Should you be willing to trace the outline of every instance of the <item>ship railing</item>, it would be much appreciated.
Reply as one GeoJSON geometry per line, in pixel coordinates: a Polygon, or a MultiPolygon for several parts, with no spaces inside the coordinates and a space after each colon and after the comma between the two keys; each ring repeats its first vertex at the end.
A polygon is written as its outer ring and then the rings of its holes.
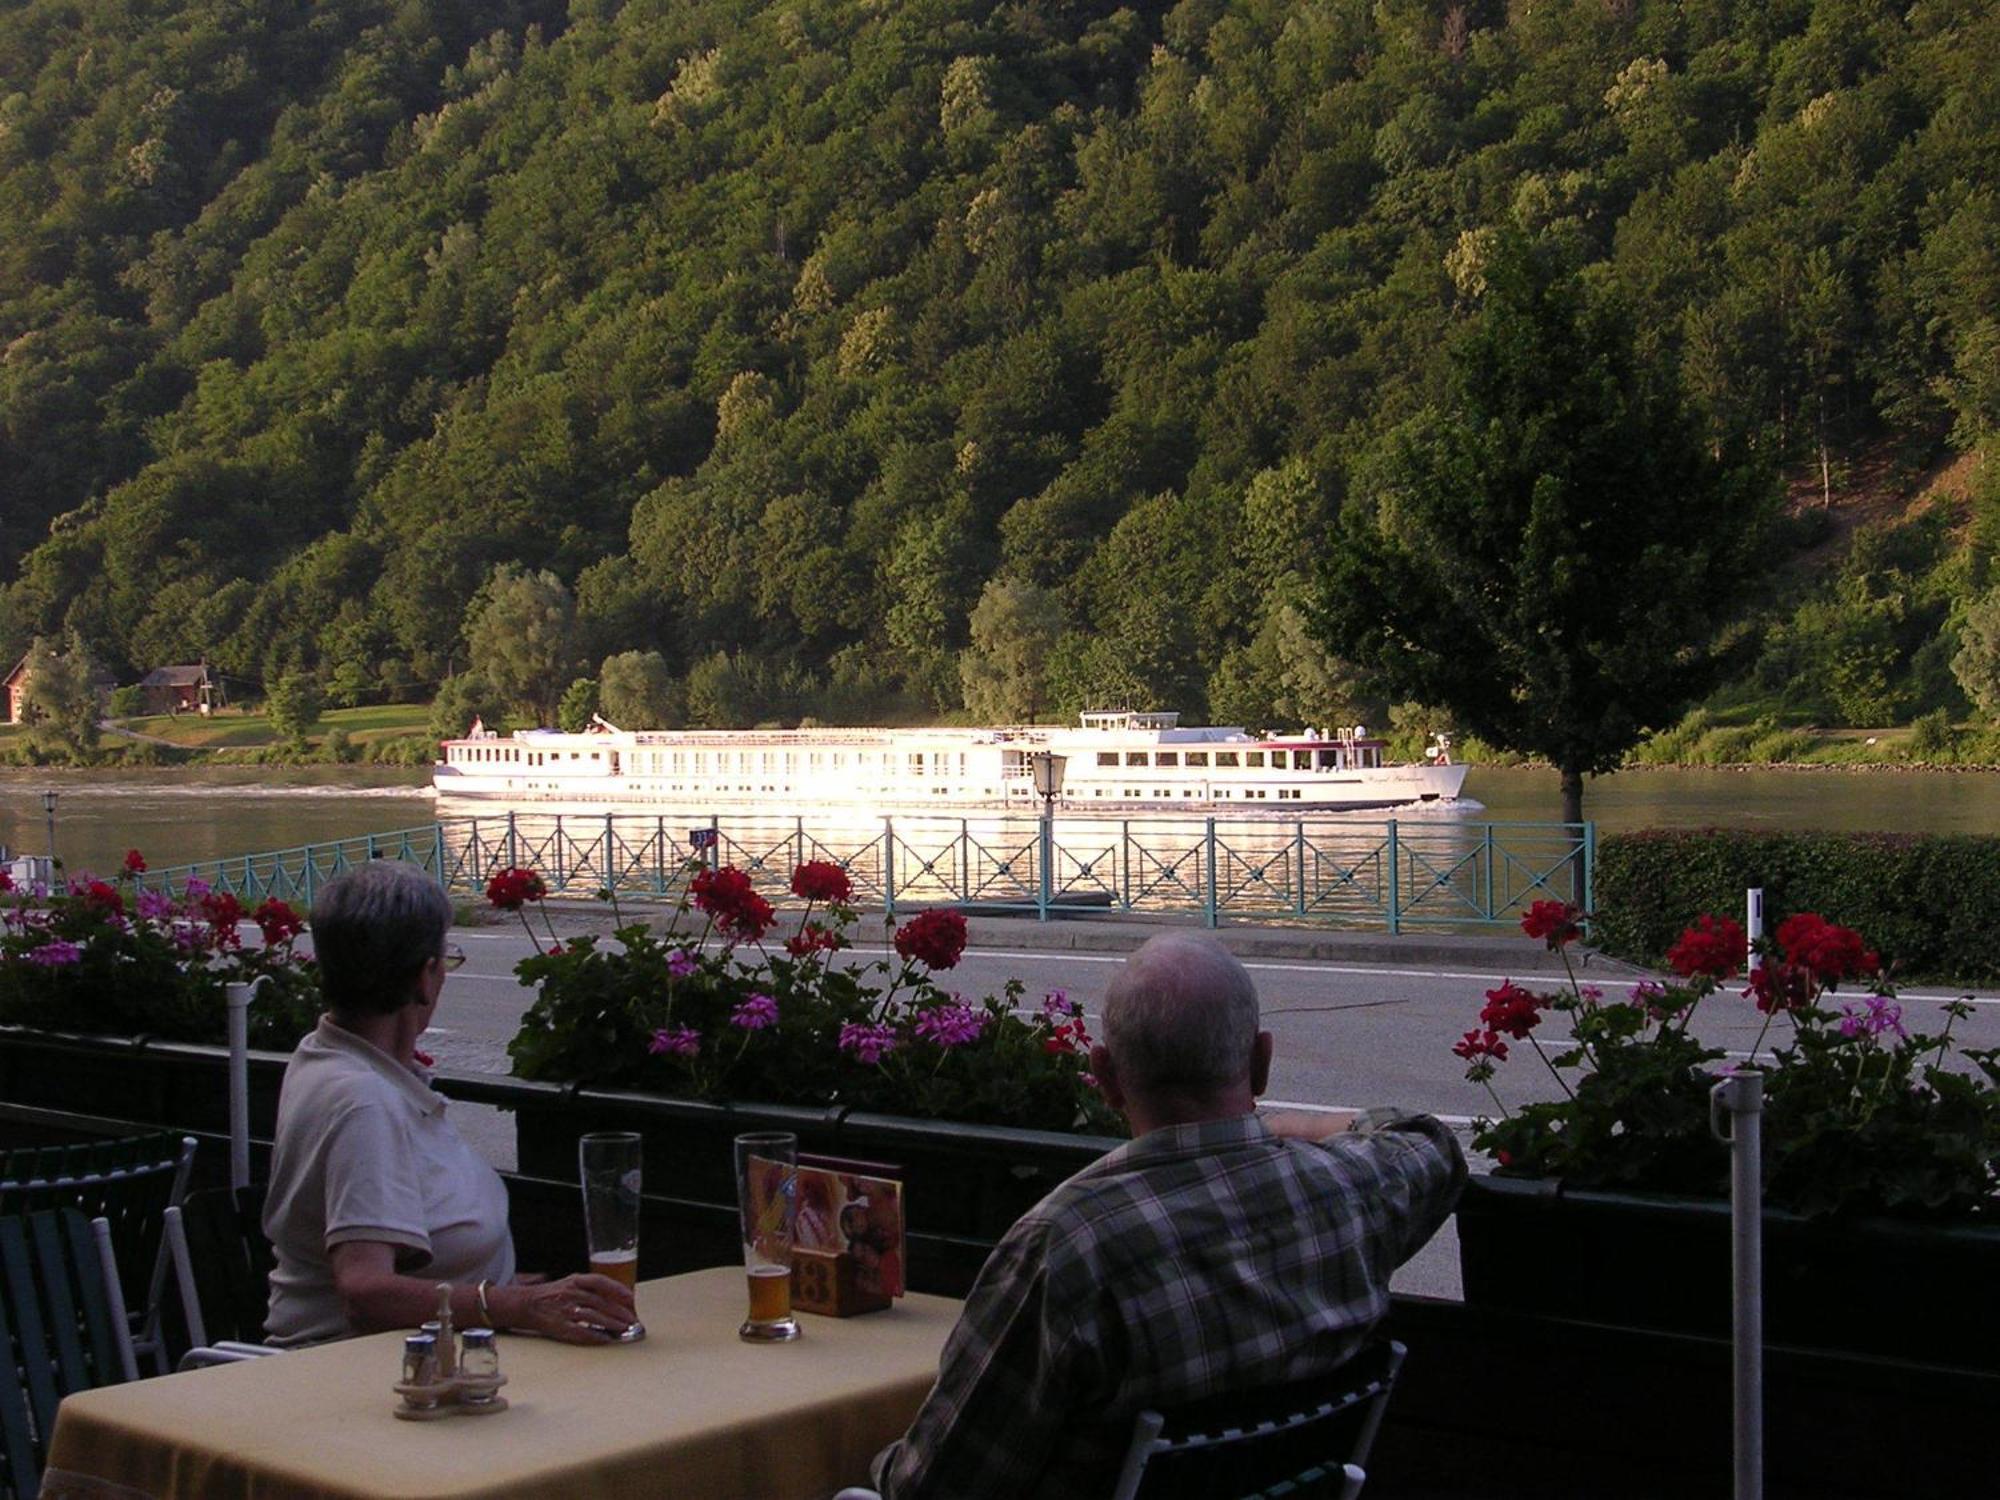
{"type": "Polygon", "coordinates": [[[549,814],[519,812],[449,818],[419,827],[157,869],[142,877],[147,886],[182,895],[191,880],[234,894],[251,907],[268,896],[308,905],[327,880],[371,858],[403,859],[428,869],[450,890],[476,897],[498,870],[519,866],[535,869],[557,898],[632,897],[679,900],[691,873],[704,865],[735,865],[773,900],[787,900],[792,870],[809,859],[835,863],[849,872],[859,904],[888,914],[937,904],[1050,919],[1085,912],[1183,914],[1206,924],[1289,922],[1390,931],[1511,926],[1535,899],[1575,900],[1589,911],[1595,874],[1595,826],[1552,823],[1476,822],[1448,817],[1368,819],[1346,816],[1043,818],[1012,811],[973,818],[920,814],[844,819],[745,813],[698,815],[653,813],[549,814]]]}

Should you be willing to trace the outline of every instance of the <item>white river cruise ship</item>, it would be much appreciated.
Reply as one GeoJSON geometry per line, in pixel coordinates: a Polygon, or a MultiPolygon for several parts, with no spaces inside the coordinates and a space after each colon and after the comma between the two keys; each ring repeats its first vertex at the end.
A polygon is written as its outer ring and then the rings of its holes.
{"type": "Polygon", "coordinates": [[[824,807],[947,810],[1040,807],[1033,770],[1039,752],[1064,756],[1059,809],[1114,812],[1225,809],[1233,813],[1374,809],[1457,800],[1465,774],[1439,739],[1424,764],[1385,764],[1385,742],[1361,729],[1261,738],[1231,727],[1180,727],[1175,712],[1085,712],[1080,727],[940,728],[827,728],[745,731],[625,731],[599,720],[590,732],[520,731],[504,737],[475,724],[467,737],[446,741],[433,778],[440,796],[521,804],[552,803],[627,806],[759,805],[787,811],[824,807]]]}

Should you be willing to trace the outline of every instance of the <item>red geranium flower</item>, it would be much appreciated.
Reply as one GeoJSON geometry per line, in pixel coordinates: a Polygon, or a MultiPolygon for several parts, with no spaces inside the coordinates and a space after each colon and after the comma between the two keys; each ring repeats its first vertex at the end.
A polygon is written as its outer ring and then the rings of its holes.
{"type": "Polygon", "coordinates": [[[774,921],[775,913],[769,902],[755,891],[749,875],[732,865],[699,871],[690,882],[690,892],[696,906],[712,918],[718,931],[731,940],[759,941],[774,921]]]}
{"type": "Polygon", "coordinates": [[[1489,1057],[1497,1061],[1505,1061],[1508,1055],[1508,1046],[1494,1030],[1481,1031],[1476,1029],[1467,1032],[1452,1048],[1453,1053],[1470,1062],[1489,1057]]]}
{"type": "Polygon", "coordinates": [[[1777,938],[1779,946],[1791,962],[1806,967],[1824,984],[1836,984],[1844,979],[1879,968],[1879,957],[1867,951],[1862,937],[1855,930],[1830,923],[1816,912],[1794,914],[1778,927],[1777,938]]]}
{"type": "Polygon", "coordinates": [[[1767,1014],[1800,1009],[1812,1002],[1816,989],[1813,972],[1804,965],[1786,962],[1767,961],[1752,972],[1744,995],[1753,1001],[1758,1010],[1767,1014]]]}
{"type": "Polygon", "coordinates": [[[113,917],[122,917],[124,913],[124,904],[122,896],[114,886],[100,880],[92,880],[85,884],[80,892],[83,902],[87,907],[113,917]]]}
{"type": "Polygon", "coordinates": [[[1559,950],[1582,935],[1580,911],[1574,904],[1555,900],[1541,900],[1530,904],[1520,921],[1524,935],[1546,940],[1550,950],[1559,950]]]}
{"type": "Polygon", "coordinates": [[[786,941],[785,949],[794,958],[801,958],[816,951],[836,951],[845,946],[845,941],[838,932],[816,923],[808,923],[799,934],[786,941]]]}
{"type": "Polygon", "coordinates": [[[0,869],[0,893],[10,892],[15,889],[15,883],[10,873],[4,869],[0,869]]]}
{"type": "Polygon", "coordinates": [[[1669,965],[1681,976],[1707,975],[1721,983],[1741,972],[1747,954],[1747,943],[1743,928],[1733,920],[1704,914],[1680,936],[1667,955],[1669,965]]]}
{"type": "Polygon", "coordinates": [[[966,920],[961,912],[949,909],[933,909],[921,913],[898,929],[894,936],[894,949],[903,960],[920,962],[933,971],[954,968],[961,959],[967,940],[966,920]]]}
{"type": "Polygon", "coordinates": [[[510,867],[497,872],[489,881],[486,888],[486,897],[494,907],[501,910],[518,911],[529,901],[541,901],[547,894],[547,884],[536,871],[523,867],[510,867]]]}
{"type": "Polygon", "coordinates": [[[135,848],[127,851],[124,857],[123,864],[124,872],[128,875],[137,875],[145,872],[147,868],[147,863],[139,850],[135,848]]]}
{"type": "Polygon", "coordinates": [[[852,900],[852,884],[847,872],[839,865],[829,861],[815,860],[802,863],[795,868],[791,881],[791,891],[801,899],[845,905],[852,900]]]}
{"type": "Polygon", "coordinates": [[[239,924],[247,914],[239,899],[232,893],[224,891],[211,891],[200,899],[199,908],[210,925],[215,945],[220,948],[234,948],[240,946],[239,924]]]}
{"type": "MultiPolygon", "coordinates": [[[[1510,981],[1486,993],[1487,1004],[1480,1011],[1480,1020],[1490,1033],[1500,1033],[1519,1039],[1526,1039],[1540,1019],[1544,999],[1510,981]]],[[[1499,1055],[1504,1057],[1504,1049],[1499,1055]]]]}
{"type": "Polygon", "coordinates": [[[268,947],[294,939],[303,931],[305,924],[301,915],[287,903],[277,898],[267,898],[254,911],[252,918],[260,930],[264,944],[268,947]]]}

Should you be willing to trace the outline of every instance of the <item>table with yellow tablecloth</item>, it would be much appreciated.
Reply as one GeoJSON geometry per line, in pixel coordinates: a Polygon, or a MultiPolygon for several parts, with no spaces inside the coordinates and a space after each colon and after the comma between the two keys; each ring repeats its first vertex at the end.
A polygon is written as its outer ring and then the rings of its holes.
{"type": "Polygon", "coordinates": [[[74,1395],[61,1404],[49,1458],[48,1497],[135,1494],[158,1500],[317,1500],[321,1497],[546,1497],[573,1500],[672,1494],[679,1500],[804,1500],[865,1479],[870,1456],[904,1430],[928,1390],[959,1303],[912,1293],[889,1310],[851,1319],[802,1318],[804,1336],[790,1344],[752,1345],[736,1337],[746,1300],[744,1272],[728,1267],[643,1283],[637,1301],[649,1337],[632,1345],[589,1348],[503,1334],[502,1357],[509,1411],[416,1424],[393,1417],[402,1334],[385,1334],[74,1395]]]}

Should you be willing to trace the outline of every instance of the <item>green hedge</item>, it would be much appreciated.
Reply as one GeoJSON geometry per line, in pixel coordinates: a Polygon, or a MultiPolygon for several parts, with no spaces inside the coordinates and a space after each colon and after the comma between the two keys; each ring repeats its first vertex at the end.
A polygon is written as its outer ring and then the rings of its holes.
{"type": "Polygon", "coordinates": [[[1746,888],[1764,889],[1767,933],[1789,914],[1810,910],[1858,930],[1894,967],[1898,978],[1974,983],[2000,979],[2000,837],[1752,833],[1706,830],[1607,835],[1599,840],[1592,939],[1603,951],[1633,961],[1657,966],[1681,930],[1702,911],[1743,919],[1746,888]]]}

